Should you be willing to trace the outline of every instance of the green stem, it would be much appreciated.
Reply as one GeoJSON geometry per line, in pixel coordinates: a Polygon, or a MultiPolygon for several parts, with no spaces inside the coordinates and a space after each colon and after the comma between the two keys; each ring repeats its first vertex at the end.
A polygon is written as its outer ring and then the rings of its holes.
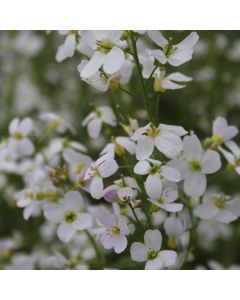
{"type": "Polygon", "coordinates": [[[100,268],[103,269],[105,265],[105,258],[103,253],[98,247],[96,243],[94,238],[93,237],[89,232],[88,230],[85,230],[85,232],[88,238],[94,249],[96,254],[99,259],[100,264],[100,268]]]}
{"type": "Polygon", "coordinates": [[[137,216],[133,207],[130,201],[128,203],[131,210],[132,211],[135,218],[138,224],[143,228],[143,224],[142,224],[137,216]]]}
{"type": "Polygon", "coordinates": [[[119,89],[131,97],[134,98],[134,96],[128,91],[122,87],[119,87],[119,89]]]}
{"type": "Polygon", "coordinates": [[[156,103],[156,109],[155,113],[156,125],[158,122],[159,109],[160,105],[160,91],[157,96],[156,103]]]}
{"type": "Polygon", "coordinates": [[[133,32],[131,30],[130,35],[131,40],[133,49],[133,55],[137,68],[140,80],[141,85],[143,92],[144,98],[144,102],[148,115],[149,120],[152,121],[151,111],[150,109],[150,105],[147,93],[145,86],[144,81],[142,74],[141,68],[139,60],[138,55],[136,44],[136,43],[133,32]]]}

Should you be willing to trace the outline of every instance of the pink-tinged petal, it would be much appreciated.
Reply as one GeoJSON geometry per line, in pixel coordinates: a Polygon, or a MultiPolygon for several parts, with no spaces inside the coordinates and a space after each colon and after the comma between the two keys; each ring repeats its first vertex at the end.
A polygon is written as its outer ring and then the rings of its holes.
{"type": "Polygon", "coordinates": [[[134,196],[134,192],[133,189],[132,189],[129,187],[122,187],[124,188],[120,188],[117,193],[119,198],[123,201],[126,201],[133,200],[134,196]]]}
{"type": "Polygon", "coordinates": [[[164,267],[169,267],[175,264],[176,262],[177,257],[177,253],[175,251],[169,250],[164,250],[159,252],[158,257],[160,258],[162,262],[164,267]]]}
{"type": "Polygon", "coordinates": [[[228,126],[228,127],[224,129],[222,133],[222,137],[223,141],[227,141],[233,138],[237,135],[239,131],[237,127],[235,126],[228,126]]]}
{"type": "Polygon", "coordinates": [[[93,224],[92,217],[90,214],[86,213],[79,213],[77,217],[77,220],[74,221],[72,225],[73,225],[74,228],[78,230],[82,230],[86,229],[91,228],[93,224]]]}
{"type": "Polygon", "coordinates": [[[157,258],[150,260],[148,260],[145,266],[145,270],[158,270],[163,268],[163,264],[161,259],[158,256],[157,258]]]}
{"type": "Polygon", "coordinates": [[[15,132],[19,131],[19,125],[20,121],[19,123],[19,118],[17,118],[13,119],[10,123],[9,128],[9,132],[10,134],[14,134],[15,132]]]}
{"type": "Polygon", "coordinates": [[[160,178],[159,175],[149,175],[145,183],[145,188],[147,193],[149,197],[157,199],[157,198],[161,197],[162,191],[162,183],[160,178]]]}
{"type": "Polygon", "coordinates": [[[117,172],[118,168],[118,166],[115,160],[110,158],[106,160],[101,164],[99,165],[98,169],[102,177],[105,178],[112,176],[113,174],[117,172]]]}
{"type": "Polygon", "coordinates": [[[136,151],[136,158],[139,160],[143,160],[149,158],[153,151],[154,147],[154,139],[144,135],[138,139],[136,151]]]}
{"type": "Polygon", "coordinates": [[[109,202],[112,203],[116,201],[117,199],[116,200],[117,196],[117,188],[114,184],[114,186],[106,188],[104,191],[104,199],[109,202]]]}
{"type": "Polygon", "coordinates": [[[211,174],[216,172],[217,171],[221,168],[221,161],[220,156],[216,151],[208,150],[203,155],[201,159],[202,171],[205,174],[211,174]]]}
{"type": "Polygon", "coordinates": [[[206,188],[206,175],[198,172],[190,172],[189,175],[187,175],[184,181],[184,192],[189,196],[200,196],[205,192],[206,188]]]}
{"type": "Polygon", "coordinates": [[[100,216],[99,216],[97,220],[99,224],[107,228],[111,228],[116,225],[116,217],[114,215],[107,212],[102,213],[100,216]]]}
{"type": "Polygon", "coordinates": [[[171,187],[170,187],[163,189],[162,198],[163,198],[165,203],[171,203],[175,201],[178,197],[178,191],[175,189],[171,187]]]}
{"type": "Polygon", "coordinates": [[[134,242],[131,246],[130,251],[132,260],[138,262],[143,262],[147,260],[147,252],[146,248],[144,244],[139,242],[134,242]]]}
{"type": "Polygon", "coordinates": [[[96,199],[99,199],[103,197],[103,187],[104,189],[102,178],[98,177],[93,177],[92,182],[91,180],[90,190],[91,196],[96,199]]]}
{"type": "Polygon", "coordinates": [[[162,241],[162,236],[159,230],[147,230],[144,235],[144,242],[147,249],[150,250],[159,251],[161,247],[162,241]]]}
{"type": "Polygon", "coordinates": [[[27,135],[32,131],[33,125],[32,119],[28,118],[23,119],[20,123],[19,127],[19,131],[25,135],[27,135]]]}
{"type": "Polygon", "coordinates": [[[126,235],[127,235],[131,232],[130,231],[126,222],[125,219],[122,218],[118,216],[117,219],[117,223],[116,223],[117,225],[120,229],[121,230],[121,234],[126,235]]]}
{"type": "Polygon", "coordinates": [[[46,219],[50,221],[59,224],[57,223],[61,223],[64,217],[64,211],[62,206],[58,204],[54,204],[50,203],[51,204],[47,204],[44,210],[44,215],[46,219]]]}
{"type": "Polygon", "coordinates": [[[33,144],[29,139],[25,138],[23,140],[19,141],[19,149],[21,153],[21,154],[29,156],[33,154],[35,149],[33,144]]]}
{"type": "Polygon", "coordinates": [[[182,210],[183,208],[183,204],[179,203],[168,203],[163,205],[163,209],[167,211],[168,212],[178,212],[182,210]]]}
{"type": "Polygon", "coordinates": [[[72,224],[63,223],[58,227],[57,234],[60,240],[66,243],[70,241],[74,236],[74,235],[76,232],[75,228],[72,225],[72,224]]]}
{"type": "Polygon", "coordinates": [[[113,248],[113,244],[114,242],[113,237],[109,235],[104,233],[103,235],[102,233],[101,240],[100,238],[102,244],[103,244],[104,249],[109,249],[113,248]]]}
{"type": "Polygon", "coordinates": [[[214,120],[213,125],[213,134],[216,135],[222,135],[222,133],[225,129],[226,127],[227,129],[228,124],[225,118],[221,117],[218,117],[214,120]]]}
{"type": "Polygon", "coordinates": [[[120,253],[121,253],[126,249],[128,241],[127,240],[126,236],[124,235],[114,235],[113,237],[113,241],[114,251],[119,254],[120,253]]]}
{"type": "Polygon", "coordinates": [[[74,211],[78,212],[83,206],[84,205],[82,196],[81,195],[78,191],[70,191],[65,194],[63,204],[65,209],[72,209],[74,211]]]}
{"type": "Polygon", "coordinates": [[[185,136],[183,140],[183,145],[184,153],[188,159],[193,159],[198,160],[201,158],[202,152],[202,146],[197,136],[196,135],[192,135],[190,136],[185,136]]]}

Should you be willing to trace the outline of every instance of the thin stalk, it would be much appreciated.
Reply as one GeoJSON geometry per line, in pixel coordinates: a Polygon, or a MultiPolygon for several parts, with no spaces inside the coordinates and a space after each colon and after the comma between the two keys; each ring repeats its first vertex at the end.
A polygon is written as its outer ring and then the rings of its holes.
{"type": "Polygon", "coordinates": [[[134,96],[128,91],[122,87],[119,87],[120,90],[127,94],[131,97],[134,98],[134,96]]]}
{"type": "Polygon", "coordinates": [[[142,223],[140,221],[136,214],[134,209],[130,201],[128,203],[131,210],[132,211],[135,218],[138,224],[143,228],[144,227],[142,223]]]}
{"type": "Polygon", "coordinates": [[[103,268],[104,268],[105,264],[105,259],[104,255],[100,249],[98,247],[95,241],[95,240],[89,232],[88,230],[85,230],[85,232],[88,238],[94,249],[96,254],[99,259],[100,263],[100,267],[103,268]]]}
{"type": "Polygon", "coordinates": [[[158,122],[159,109],[160,105],[160,91],[157,96],[156,102],[155,115],[156,125],[158,122]]]}
{"type": "Polygon", "coordinates": [[[144,102],[144,104],[147,111],[149,120],[152,121],[152,118],[151,113],[149,100],[145,86],[144,81],[142,74],[141,68],[139,60],[138,55],[136,44],[136,41],[135,41],[133,32],[131,30],[130,35],[131,40],[133,49],[133,55],[137,68],[140,80],[141,85],[143,92],[144,98],[143,96],[144,102]]]}

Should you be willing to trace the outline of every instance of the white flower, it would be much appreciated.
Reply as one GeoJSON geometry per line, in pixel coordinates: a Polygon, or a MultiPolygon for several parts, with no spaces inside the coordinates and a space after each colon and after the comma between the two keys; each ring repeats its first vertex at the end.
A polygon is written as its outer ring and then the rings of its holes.
{"type": "Polygon", "coordinates": [[[182,221],[177,217],[173,215],[169,217],[164,221],[164,228],[165,232],[168,237],[168,246],[171,248],[176,248],[177,245],[180,240],[181,242],[181,237],[182,239],[184,232],[185,234],[185,229],[182,221]]]}
{"type": "Polygon", "coordinates": [[[174,157],[180,153],[183,147],[182,145],[182,141],[180,137],[187,133],[183,127],[170,125],[161,124],[157,127],[150,123],[144,127],[138,128],[134,133],[131,138],[132,140],[137,141],[136,156],[137,160],[143,160],[149,158],[153,151],[155,145],[158,150],[170,158],[174,157]]]}
{"type": "Polygon", "coordinates": [[[67,31],[63,31],[65,32],[60,32],[60,34],[64,34],[67,35],[65,40],[63,44],[60,46],[58,48],[56,55],[56,60],[57,62],[61,62],[67,58],[73,56],[75,52],[77,44],[76,38],[76,34],[75,32],[67,31]]]}
{"type": "Polygon", "coordinates": [[[101,106],[103,107],[98,107],[95,111],[91,112],[82,122],[82,126],[87,126],[87,130],[90,137],[94,139],[95,139],[100,136],[99,135],[102,127],[103,122],[111,126],[116,126],[117,120],[116,122],[116,117],[113,111],[110,107],[106,106],[101,106]]]}
{"type": "Polygon", "coordinates": [[[149,197],[151,197],[147,200],[150,201],[155,206],[168,212],[178,212],[182,210],[183,208],[183,204],[179,203],[173,203],[178,197],[178,193],[177,188],[170,185],[169,187],[167,180],[163,183],[163,189],[161,185],[159,188],[156,182],[151,185],[147,191],[149,197]]]}
{"type": "Polygon", "coordinates": [[[103,213],[98,217],[98,224],[104,227],[104,232],[101,236],[101,242],[103,245],[105,249],[110,249],[114,248],[115,253],[120,253],[124,251],[127,246],[127,240],[126,236],[130,233],[128,226],[125,220],[117,214],[113,214],[107,212],[103,213]]]}
{"type": "Polygon", "coordinates": [[[166,72],[160,68],[157,68],[154,73],[153,75],[154,79],[154,91],[159,92],[164,92],[167,90],[171,90],[180,89],[185,87],[185,85],[178,83],[187,82],[188,82],[192,80],[192,78],[186,76],[181,73],[178,72],[170,74],[166,76],[166,72]]]}
{"type": "Polygon", "coordinates": [[[51,112],[45,112],[41,114],[39,118],[43,121],[47,123],[50,129],[55,130],[59,133],[62,134],[69,130],[74,133],[75,131],[75,130],[71,124],[66,121],[61,117],[51,112]]]}
{"type": "Polygon", "coordinates": [[[184,192],[189,196],[201,196],[205,192],[206,188],[206,174],[210,174],[214,173],[220,169],[221,165],[220,155],[215,151],[209,150],[205,152],[203,151],[202,146],[199,140],[196,135],[192,135],[184,137],[183,142],[183,158],[174,160],[168,163],[168,165],[173,167],[180,171],[184,180],[184,192]]]}
{"type": "Polygon", "coordinates": [[[60,202],[56,204],[50,203],[45,206],[44,211],[44,215],[46,219],[53,222],[53,223],[60,224],[58,228],[57,233],[59,239],[66,243],[70,241],[74,236],[78,230],[83,230],[92,227],[92,218],[90,214],[81,212],[82,209],[84,209],[84,205],[82,197],[79,192],[75,191],[70,191],[65,194],[64,199],[60,202]]]}
{"type": "Polygon", "coordinates": [[[140,161],[135,165],[134,169],[134,173],[136,174],[143,175],[148,175],[145,184],[146,191],[149,196],[152,194],[152,189],[158,188],[158,193],[161,193],[162,189],[162,178],[168,179],[170,181],[175,182],[179,182],[181,178],[181,174],[178,171],[171,167],[162,165],[162,162],[157,160],[151,159],[148,159],[140,161]]]}
{"type": "Polygon", "coordinates": [[[28,137],[28,135],[32,132],[33,128],[33,123],[31,119],[29,118],[24,118],[21,122],[18,118],[14,118],[11,122],[9,126],[9,132],[11,136],[9,140],[8,148],[9,154],[14,156],[19,155],[32,155],[34,151],[34,146],[33,144],[28,137]]]}
{"type": "Polygon", "coordinates": [[[209,141],[214,148],[215,148],[222,145],[224,143],[226,143],[236,136],[238,133],[239,132],[236,126],[229,126],[226,119],[222,117],[218,117],[214,120],[213,125],[213,135],[209,140],[209,141]]]}
{"type": "Polygon", "coordinates": [[[115,160],[110,157],[106,155],[101,157],[96,161],[97,162],[92,163],[86,172],[85,179],[86,180],[91,179],[90,188],[90,193],[92,197],[96,199],[100,199],[103,195],[103,188],[104,190],[103,182],[103,178],[105,178],[109,177],[114,174],[118,170],[118,166],[115,160]]]}
{"type": "MultiPolygon", "coordinates": [[[[126,59],[123,64],[120,70],[112,74],[108,74],[102,71],[103,70],[98,70],[96,73],[91,76],[87,78],[81,77],[81,79],[96,89],[102,92],[103,92],[107,91],[110,87],[110,89],[118,89],[119,87],[124,85],[128,83],[132,74],[132,72],[134,65],[131,60],[127,59],[126,59]]],[[[78,70],[80,74],[84,67],[88,64],[88,60],[82,60],[80,64],[78,66],[78,70]]]]}
{"type": "Polygon", "coordinates": [[[101,30],[91,31],[87,30],[85,31],[81,31],[81,38],[86,44],[90,49],[95,50],[89,62],[85,66],[82,70],[80,75],[84,78],[88,78],[95,74],[98,70],[102,67],[104,71],[108,74],[112,74],[120,70],[124,62],[125,58],[124,52],[121,48],[126,48],[127,45],[125,41],[120,40],[123,31],[107,31],[101,30]]]}
{"type": "Polygon", "coordinates": [[[139,242],[134,242],[131,246],[130,253],[131,251],[131,256],[132,260],[139,262],[146,262],[145,269],[148,270],[161,269],[169,267],[175,264],[177,256],[177,252],[170,250],[164,250],[160,251],[162,242],[162,236],[159,230],[147,230],[144,235],[144,244],[139,242]]]}
{"type": "Polygon", "coordinates": [[[63,151],[63,157],[65,161],[69,164],[70,168],[70,174],[72,178],[76,179],[76,175],[79,175],[84,169],[88,168],[91,163],[91,158],[88,156],[84,154],[77,152],[72,149],[69,148],[63,151]]]}
{"type": "Polygon", "coordinates": [[[123,201],[127,200],[127,199],[131,200],[136,197],[140,188],[137,183],[135,179],[131,177],[122,177],[122,178],[115,181],[114,180],[114,184],[108,187],[104,190],[104,198],[109,202],[113,202],[117,201],[117,198],[119,198],[123,201]]]}
{"type": "Polygon", "coordinates": [[[240,175],[240,149],[238,145],[234,142],[232,141],[228,141],[227,143],[226,141],[226,145],[231,151],[232,152],[227,151],[221,147],[219,149],[223,154],[225,158],[226,158],[230,165],[230,168],[234,168],[236,172],[240,175]]]}
{"type": "Polygon", "coordinates": [[[159,50],[161,49],[152,50],[148,50],[148,53],[154,57],[156,59],[163,65],[167,63],[167,61],[170,65],[175,66],[179,66],[184,63],[192,59],[193,49],[197,42],[199,37],[197,33],[193,32],[187,36],[184,40],[176,45],[173,45],[170,40],[169,42],[159,31],[153,30],[155,31],[147,31],[147,32],[149,36],[153,41],[155,43],[163,49],[159,50]]]}
{"type": "Polygon", "coordinates": [[[240,215],[240,198],[236,198],[232,200],[229,199],[229,197],[223,194],[213,194],[208,197],[204,197],[204,203],[198,206],[194,211],[195,215],[204,220],[214,219],[220,222],[228,224],[229,223],[237,219],[240,215]]]}
{"type": "Polygon", "coordinates": [[[113,136],[112,141],[112,143],[107,144],[104,148],[100,154],[103,155],[107,154],[110,156],[115,157],[115,152],[118,156],[122,156],[125,154],[125,150],[132,155],[134,155],[136,151],[136,144],[132,141],[131,141],[129,137],[118,137],[114,138],[113,136]]]}

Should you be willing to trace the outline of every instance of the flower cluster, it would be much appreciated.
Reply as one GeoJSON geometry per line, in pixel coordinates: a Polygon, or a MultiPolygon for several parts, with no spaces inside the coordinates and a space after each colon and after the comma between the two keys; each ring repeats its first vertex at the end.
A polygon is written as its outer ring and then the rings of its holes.
{"type": "Polygon", "coordinates": [[[51,245],[47,252],[35,248],[32,254],[18,252],[10,258],[6,255],[16,248],[21,248],[21,244],[15,236],[12,241],[0,241],[0,261],[7,261],[4,266],[10,269],[25,268],[86,269],[121,268],[122,261],[126,260],[125,268],[166,269],[179,269],[185,267],[189,261],[194,259],[195,252],[196,236],[208,235],[212,223],[216,227],[235,221],[240,215],[240,195],[228,195],[210,185],[212,178],[224,171],[234,171],[240,176],[240,148],[233,140],[238,134],[238,128],[228,124],[224,117],[217,117],[213,122],[212,136],[206,137],[193,131],[182,124],[164,124],[159,116],[159,103],[161,95],[155,101],[148,92],[160,94],[169,90],[182,88],[193,79],[174,69],[193,59],[194,48],[199,38],[197,32],[192,32],[180,42],[173,42],[172,38],[167,39],[158,31],[118,31],[65,31],[59,33],[65,36],[65,42],[57,49],[56,60],[60,62],[77,54],[81,55],[78,69],[81,79],[92,87],[102,92],[120,92],[140,106],[140,100],[127,89],[132,76],[137,75],[142,94],[144,116],[138,120],[122,108],[120,103],[99,105],[95,101],[91,111],[80,123],[90,138],[81,142],[76,128],[62,116],[50,111],[43,112],[34,120],[28,117],[22,118],[14,118],[9,125],[9,134],[0,142],[0,173],[6,176],[14,175],[21,179],[21,184],[11,195],[13,201],[16,206],[23,209],[23,219],[29,222],[31,217],[39,220],[41,236],[45,243],[51,245]],[[92,150],[97,145],[98,152],[92,150]]]}

